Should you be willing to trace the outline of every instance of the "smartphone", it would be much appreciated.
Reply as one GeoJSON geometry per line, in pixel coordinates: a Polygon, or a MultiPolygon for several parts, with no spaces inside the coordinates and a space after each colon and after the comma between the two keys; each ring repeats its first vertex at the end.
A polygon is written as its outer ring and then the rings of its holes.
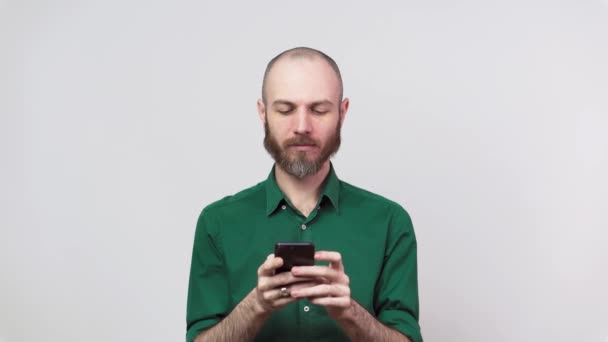
{"type": "Polygon", "coordinates": [[[315,248],[313,243],[309,242],[279,242],[275,244],[275,249],[274,256],[283,258],[283,264],[280,268],[276,269],[276,273],[286,272],[290,271],[293,266],[310,266],[314,265],[314,260],[315,248]]]}

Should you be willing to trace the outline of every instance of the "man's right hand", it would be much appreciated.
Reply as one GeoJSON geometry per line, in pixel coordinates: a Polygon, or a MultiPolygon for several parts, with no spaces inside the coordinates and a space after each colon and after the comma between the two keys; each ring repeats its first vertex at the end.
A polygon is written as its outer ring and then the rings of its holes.
{"type": "Polygon", "coordinates": [[[283,265],[283,260],[279,257],[275,257],[274,254],[270,254],[262,265],[258,269],[258,282],[255,291],[255,299],[256,312],[263,314],[269,314],[278,309],[298,299],[291,296],[290,293],[293,290],[319,285],[319,281],[312,278],[300,277],[296,277],[290,272],[286,272],[275,274],[275,270],[283,265]],[[280,289],[286,288],[288,295],[284,295],[280,289]]]}
{"type": "Polygon", "coordinates": [[[247,296],[234,308],[231,313],[220,322],[197,336],[195,342],[210,341],[252,341],[264,323],[274,311],[290,303],[299,300],[290,295],[290,291],[318,285],[320,280],[308,277],[296,277],[290,272],[284,272],[275,275],[275,270],[283,265],[283,260],[271,254],[258,269],[258,282],[256,288],[251,290],[247,296]],[[285,288],[289,295],[285,296],[281,293],[281,288],[285,288]]]}

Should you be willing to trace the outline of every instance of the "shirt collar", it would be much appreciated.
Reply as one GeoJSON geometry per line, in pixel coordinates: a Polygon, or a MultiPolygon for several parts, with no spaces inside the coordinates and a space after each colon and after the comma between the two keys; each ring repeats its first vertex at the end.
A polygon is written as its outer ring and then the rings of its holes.
{"type": "MultiPolygon", "coordinates": [[[[286,197],[280,189],[276,181],[275,174],[275,169],[276,165],[273,166],[266,181],[266,212],[267,216],[273,213],[283,201],[289,202],[286,197]]],[[[338,213],[339,210],[340,181],[336,174],[332,163],[330,161],[330,170],[324,182],[321,198],[327,197],[338,213]]]]}

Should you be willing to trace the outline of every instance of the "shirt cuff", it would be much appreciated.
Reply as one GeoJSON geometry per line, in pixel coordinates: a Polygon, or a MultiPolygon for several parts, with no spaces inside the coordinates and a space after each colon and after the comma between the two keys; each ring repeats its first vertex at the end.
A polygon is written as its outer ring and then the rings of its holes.
{"type": "Polygon", "coordinates": [[[403,311],[395,310],[385,310],[379,315],[378,320],[387,326],[393,329],[398,331],[409,338],[413,342],[423,342],[418,322],[412,317],[407,316],[403,311]]]}
{"type": "Polygon", "coordinates": [[[186,337],[186,342],[193,342],[200,333],[209,328],[220,322],[220,319],[209,319],[205,320],[199,321],[194,324],[187,330],[186,337]]]}

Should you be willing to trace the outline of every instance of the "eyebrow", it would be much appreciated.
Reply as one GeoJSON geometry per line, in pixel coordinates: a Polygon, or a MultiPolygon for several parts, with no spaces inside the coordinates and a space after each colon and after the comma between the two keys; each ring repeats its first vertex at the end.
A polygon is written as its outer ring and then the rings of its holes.
{"type": "Polygon", "coordinates": [[[285,100],[280,100],[280,99],[272,102],[272,104],[273,106],[280,105],[295,106],[295,104],[289,101],[285,100]]]}
{"type": "MultiPolygon", "coordinates": [[[[333,102],[329,100],[325,99],[326,100],[316,101],[311,103],[309,106],[314,107],[322,105],[326,105],[333,106],[333,102]]],[[[272,102],[272,106],[278,105],[282,105],[295,106],[295,103],[285,100],[279,99],[272,102]]]]}
{"type": "Polygon", "coordinates": [[[326,105],[333,106],[333,103],[331,101],[327,100],[324,100],[320,101],[312,102],[311,107],[314,107],[322,105],[326,105]]]}

